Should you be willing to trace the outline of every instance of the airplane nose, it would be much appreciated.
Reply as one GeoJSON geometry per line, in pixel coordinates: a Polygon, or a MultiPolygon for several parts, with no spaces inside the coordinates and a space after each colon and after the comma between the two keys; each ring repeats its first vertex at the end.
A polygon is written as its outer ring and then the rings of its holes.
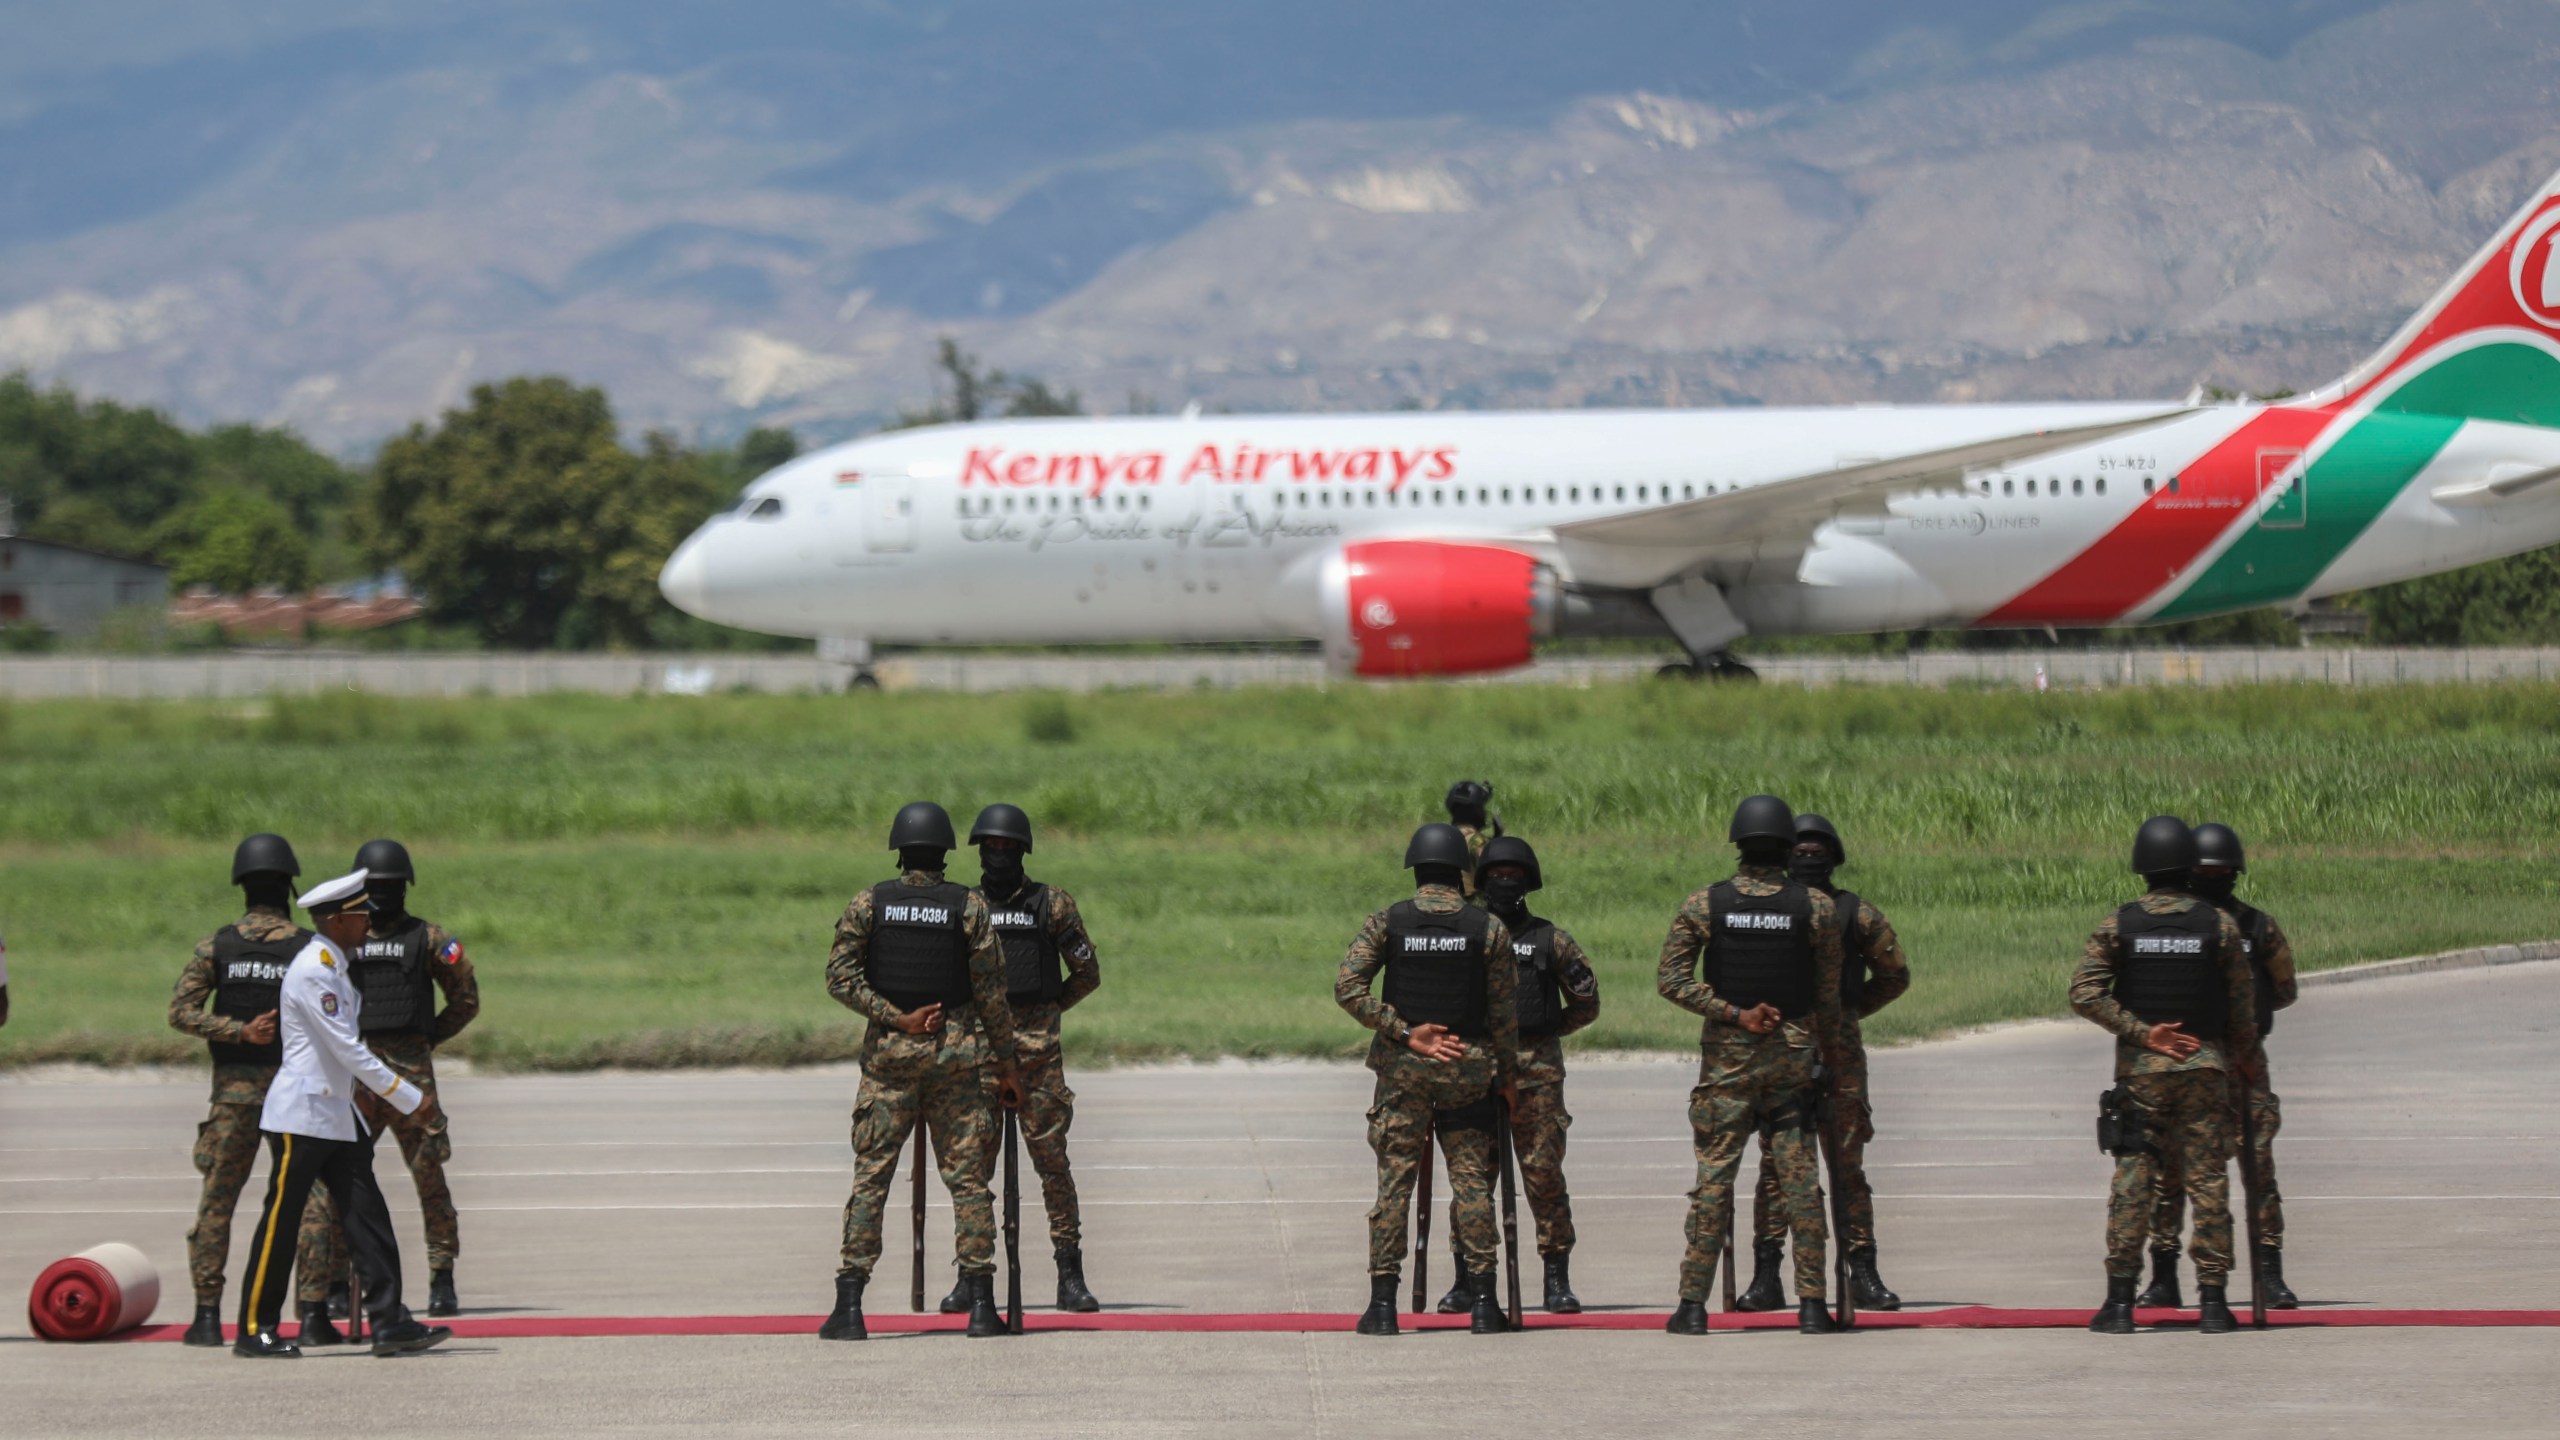
{"type": "Polygon", "coordinates": [[[710,618],[705,613],[709,590],[707,569],[701,536],[697,534],[680,545],[663,566],[659,579],[659,588],[668,601],[680,609],[699,618],[710,618]]]}

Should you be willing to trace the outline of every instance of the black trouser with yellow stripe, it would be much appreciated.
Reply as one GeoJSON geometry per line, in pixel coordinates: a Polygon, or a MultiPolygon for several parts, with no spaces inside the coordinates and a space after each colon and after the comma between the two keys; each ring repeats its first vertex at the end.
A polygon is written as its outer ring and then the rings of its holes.
{"type": "Polygon", "coordinates": [[[325,1186],[342,1220],[370,1322],[377,1326],[402,1318],[400,1260],[387,1205],[372,1171],[378,1129],[352,1141],[265,1132],[272,1159],[269,1184],[250,1248],[251,1268],[242,1292],[241,1333],[275,1332],[286,1300],[302,1213],[315,1184],[325,1186]]]}

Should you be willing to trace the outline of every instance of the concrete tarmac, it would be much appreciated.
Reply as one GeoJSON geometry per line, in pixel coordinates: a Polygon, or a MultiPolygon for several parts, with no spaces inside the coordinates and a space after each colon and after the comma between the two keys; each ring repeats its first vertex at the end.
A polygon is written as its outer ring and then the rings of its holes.
{"type": "MultiPolygon", "coordinates": [[[[168,1344],[49,1346],[28,1339],[22,1311],[0,1315],[1,1435],[290,1435],[424,1429],[441,1434],[905,1433],[959,1424],[1045,1434],[1347,1434],[1465,1423],[1489,1407],[1508,1423],[1630,1434],[1723,1421],[1777,1434],[2153,1434],[2190,1416],[2282,1421],[2298,1433],[2391,1435],[2456,1423],[2469,1435],[2546,1434],[2559,1392],[2550,1330],[2305,1330],[2208,1338],[2177,1328],[2114,1341],[2075,1331],[1937,1331],[1843,1336],[1559,1332],[1366,1340],[1345,1332],[1366,1294],[1363,1234],[1375,1171],[1361,1134],[1371,1077],[1350,1065],[1237,1063],[1083,1072],[1073,1148],[1084,1204],[1089,1279],[1110,1308],[1154,1312],[1308,1311],[1342,1315],[1344,1330],[1298,1335],[1036,1334],[1008,1342],[920,1334],[843,1347],[795,1337],[466,1340],[396,1365],[328,1351],[280,1369],[168,1344]]],[[[843,1070],[450,1078],[466,1316],[820,1315],[831,1299],[855,1073],[843,1070]]],[[[2290,1281],[2314,1307],[2549,1307],[2560,1262],[2560,1157],[2554,1154],[2560,964],[2415,975],[2309,991],[2274,1034],[2290,1281]]],[[[1871,1150],[1886,1276],[1913,1308],[1958,1304],[2094,1307],[2109,1164],[2090,1138],[2110,1042],[2085,1023],[2033,1024],[1875,1054],[1878,1140],[1871,1150]]],[[[204,1109],[201,1075],[46,1072],[0,1077],[0,1282],[23,1287],[48,1261],[112,1238],[142,1247],[163,1275],[162,1322],[186,1319],[184,1243],[197,1186],[187,1149],[204,1109]]],[[[1693,1062],[1591,1057],[1570,1080],[1577,1286],[1588,1306],[1659,1312],[1670,1305],[1691,1166],[1684,1115],[1693,1062]]],[[[902,1175],[872,1311],[904,1312],[906,1263],[902,1175]]],[[[1051,1275],[1036,1186],[1024,1201],[1026,1297],[1045,1301],[1051,1275]]],[[[382,1165],[418,1295],[425,1279],[413,1198],[388,1151],[382,1165]]],[[[950,1284],[949,1213],[937,1194],[928,1234],[935,1294],[950,1284]]],[[[254,1220],[255,1188],[233,1233],[235,1284],[254,1220]]],[[[1435,1226],[1434,1286],[1448,1274],[1445,1218],[1435,1226]]]]}

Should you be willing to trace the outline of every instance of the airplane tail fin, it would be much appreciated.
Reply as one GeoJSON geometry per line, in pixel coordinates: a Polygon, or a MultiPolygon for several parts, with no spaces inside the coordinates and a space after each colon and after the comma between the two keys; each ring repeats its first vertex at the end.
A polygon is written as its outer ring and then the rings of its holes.
{"type": "MultiPolygon", "coordinates": [[[[2520,342],[2547,355],[2560,356],[2560,173],[2545,181],[2469,262],[2377,352],[2339,381],[2292,404],[2321,406],[2358,404],[2379,390],[2399,391],[2452,356],[2495,342],[2520,342]]],[[[2560,394],[2535,405],[2530,423],[2551,424],[2560,394]]]]}

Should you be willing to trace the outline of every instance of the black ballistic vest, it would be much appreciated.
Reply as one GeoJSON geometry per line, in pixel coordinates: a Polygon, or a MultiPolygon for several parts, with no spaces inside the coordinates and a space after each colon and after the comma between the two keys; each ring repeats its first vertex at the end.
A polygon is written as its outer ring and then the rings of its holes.
{"type": "Polygon", "coordinates": [[[1553,1036],[1564,1023],[1564,1008],[1555,952],[1553,922],[1528,914],[1517,927],[1509,927],[1518,971],[1515,993],[1518,1031],[1523,1039],[1553,1036]]]}
{"type": "MultiPolygon", "coordinates": [[[[312,931],[297,929],[283,939],[269,941],[249,939],[233,926],[218,931],[213,941],[213,961],[217,983],[211,1008],[217,1016],[246,1022],[278,1009],[281,985],[291,961],[312,938],[312,931]]],[[[208,1042],[213,1061],[219,1065],[278,1066],[281,1062],[281,1037],[264,1045],[235,1042],[208,1042]]]]}
{"type": "Polygon", "coordinates": [[[1864,903],[1853,891],[1826,890],[1835,905],[1843,927],[1843,966],[1841,974],[1841,994],[1844,1011],[1854,1019],[1862,1013],[1865,987],[1872,971],[1866,954],[1869,938],[1863,919],[1864,903]]]}
{"type": "Polygon", "coordinates": [[[1048,927],[1050,900],[1046,885],[1026,881],[1012,899],[1000,903],[988,895],[990,921],[1005,956],[1008,1004],[1054,1003],[1062,997],[1064,976],[1061,952],[1048,927]]]}
{"type": "Polygon", "coordinates": [[[2234,920],[2241,932],[2243,953],[2249,961],[2253,983],[2253,1006],[2261,1038],[2271,1032],[2276,1014],[2271,973],[2268,967],[2268,918],[2265,913],[2234,897],[2214,901],[2217,908],[2234,920]]]}
{"type": "Polygon", "coordinates": [[[959,1008],[973,1001],[968,965],[969,948],[963,924],[968,888],[948,882],[922,888],[893,880],[876,885],[872,891],[875,924],[868,945],[866,965],[870,987],[904,1011],[935,1004],[959,1008]]]}
{"type": "Polygon", "coordinates": [[[1449,914],[1426,912],[1409,899],[1390,908],[1382,954],[1385,970],[1382,997],[1409,1027],[1436,1023],[1471,1041],[1489,1037],[1485,948],[1494,921],[1487,911],[1471,905],[1449,914]]]}
{"type": "Polygon", "coordinates": [[[432,1037],[435,1029],[435,992],[432,979],[429,926],[416,916],[406,916],[388,934],[370,934],[355,948],[350,960],[350,977],[362,999],[358,1027],[364,1035],[407,1032],[432,1037]]]}
{"type": "Polygon", "coordinates": [[[1815,994],[1811,891],[1792,879],[1776,895],[1750,897],[1728,879],[1710,889],[1711,929],[1705,952],[1705,975],[1719,998],[1746,1011],[1764,1003],[1776,1006],[1785,1020],[1800,1020],[1812,1012],[1815,994]]]}
{"type": "Polygon", "coordinates": [[[2189,1035],[2206,1040],[2219,1040],[2227,1031],[2228,1003],[2224,983],[2214,952],[2221,914],[2213,905],[2199,900],[2183,914],[2152,915],[2138,903],[2125,905],[2118,913],[2118,961],[2113,993],[2118,1001],[2147,1024],[2177,1023],[2189,1035]]]}

